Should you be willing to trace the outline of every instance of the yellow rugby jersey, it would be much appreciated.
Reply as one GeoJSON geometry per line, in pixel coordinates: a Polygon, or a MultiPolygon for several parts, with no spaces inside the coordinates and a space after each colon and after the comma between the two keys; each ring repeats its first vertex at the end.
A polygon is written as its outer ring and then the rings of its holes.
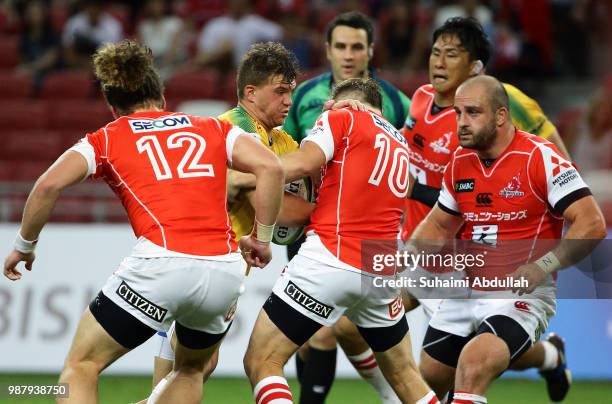
{"type": "Polygon", "coordinates": [[[510,105],[510,111],[513,125],[519,129],[529,133],[537,135],[547,139],[556,131],[555,127],[546,116],[536,101],[526,95],[517,88],[507,83],[503,83],[504,87],[508,93],[510,105]]]}
{"type": "MultiPolygon", "coordinates": [[[[297,142],[286,132],[280,128],[274,128],[268,133],[262,125],[251,116],[242,107],[238,106],[217,117],[221,120],[227,121],[250,133],[256,133],[263,144],[279,156],[293,151],[298,148],[297,142]]],[[[250,233],[252,229],[255,217],[255,212],[248,199],[242,191],[233,203],[229,206],[229,213],[233,229],[238,241],[241,237],[250,233]]]]}

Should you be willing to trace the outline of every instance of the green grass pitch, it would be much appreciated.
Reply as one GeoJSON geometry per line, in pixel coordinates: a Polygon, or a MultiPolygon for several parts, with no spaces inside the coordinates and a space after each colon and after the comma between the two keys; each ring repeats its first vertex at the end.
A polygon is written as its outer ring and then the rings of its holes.
{"type": "MultiPolygon", "coordinates": [[[[535,403],[533,404],[549,403],[542,380],[503,379],[495,382],[487,395],[489,403],[500,404],[535,403]]],[[[145,397],[150,391],[150,376],[102,376],[100,382],[100,403],[114,404],[135,402],[145,397]]],[[[246,379],[213,377],[205,387],[204,403],[237,404],[253,402],[249,383],[246,379]]],[[[354,379],[337,379],[327,400],[327,404],[361,404],[378,403],[377,398],[372,388],[363,381],[354,379]]],[[[22,404],[54,403],[53,398],[21,397],[9,397],[7,393],[7,384],[55,384],[57,380],[56,375],[0,374],[0,404],[22,404]]],[[[612,381],[576,381],[564,403],[571,404],[612,404],[612,381]]],[[[289,380],[294,396],[298,397],[299,388],[296,380],[289,380]]]]}

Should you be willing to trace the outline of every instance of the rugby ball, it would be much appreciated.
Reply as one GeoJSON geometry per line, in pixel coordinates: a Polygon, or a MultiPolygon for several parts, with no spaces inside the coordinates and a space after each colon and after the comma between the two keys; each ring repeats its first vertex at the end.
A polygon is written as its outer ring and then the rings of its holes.
{"type": "MultiPolygon", "coordinates": [[[[299,239],[302,235],[304,230],[304,226],[298,227],[291,227],[276,225],[274,231],[272,242],[279,245],[288,245],[293,243],[299,239]]],[[[310,202],[313,195],[312,184],[311,178],[299,179],[285,185],[285,192],[287,192],[302,198],[309,202],[310,202]]]]}

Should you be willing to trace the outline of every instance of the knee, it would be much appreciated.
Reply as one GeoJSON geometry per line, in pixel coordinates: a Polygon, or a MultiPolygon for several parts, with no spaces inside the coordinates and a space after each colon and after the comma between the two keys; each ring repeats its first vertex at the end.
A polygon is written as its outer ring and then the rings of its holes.
{"type": "Polygon", "coordinates": [[[471,356],[464,358],[460,358],[457,370],[457,379],[462,381],[463,387],[468,389],[481,384],[484,380],[492,380],[504,371],[506,367],[501,361],[488,357],[480,357],[471,356]]]}
{"type": "Polygon", "coordinates": [[[64,365],[62,372],[62,377],[68,377],[74,375],[85,375],[90,376],[94,375],[96,376],[104,369],[104,365],[95,362],[91,360],[87,360],[67,359],[64,365]]]}

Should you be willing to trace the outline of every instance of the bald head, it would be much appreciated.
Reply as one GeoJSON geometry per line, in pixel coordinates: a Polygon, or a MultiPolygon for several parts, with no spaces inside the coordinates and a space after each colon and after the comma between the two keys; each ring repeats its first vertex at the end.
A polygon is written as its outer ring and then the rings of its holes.
{"type": "Polygon", "coordinates": [[[456,93],[457,95],[469,93],[484,98],[490,106],[493,112],[497,111],[500,107],[509,110],[509,100],[508,95],[502,83],[494,77],[486,75],[478,75],[467,80],[459,86],[456,93]]]}

